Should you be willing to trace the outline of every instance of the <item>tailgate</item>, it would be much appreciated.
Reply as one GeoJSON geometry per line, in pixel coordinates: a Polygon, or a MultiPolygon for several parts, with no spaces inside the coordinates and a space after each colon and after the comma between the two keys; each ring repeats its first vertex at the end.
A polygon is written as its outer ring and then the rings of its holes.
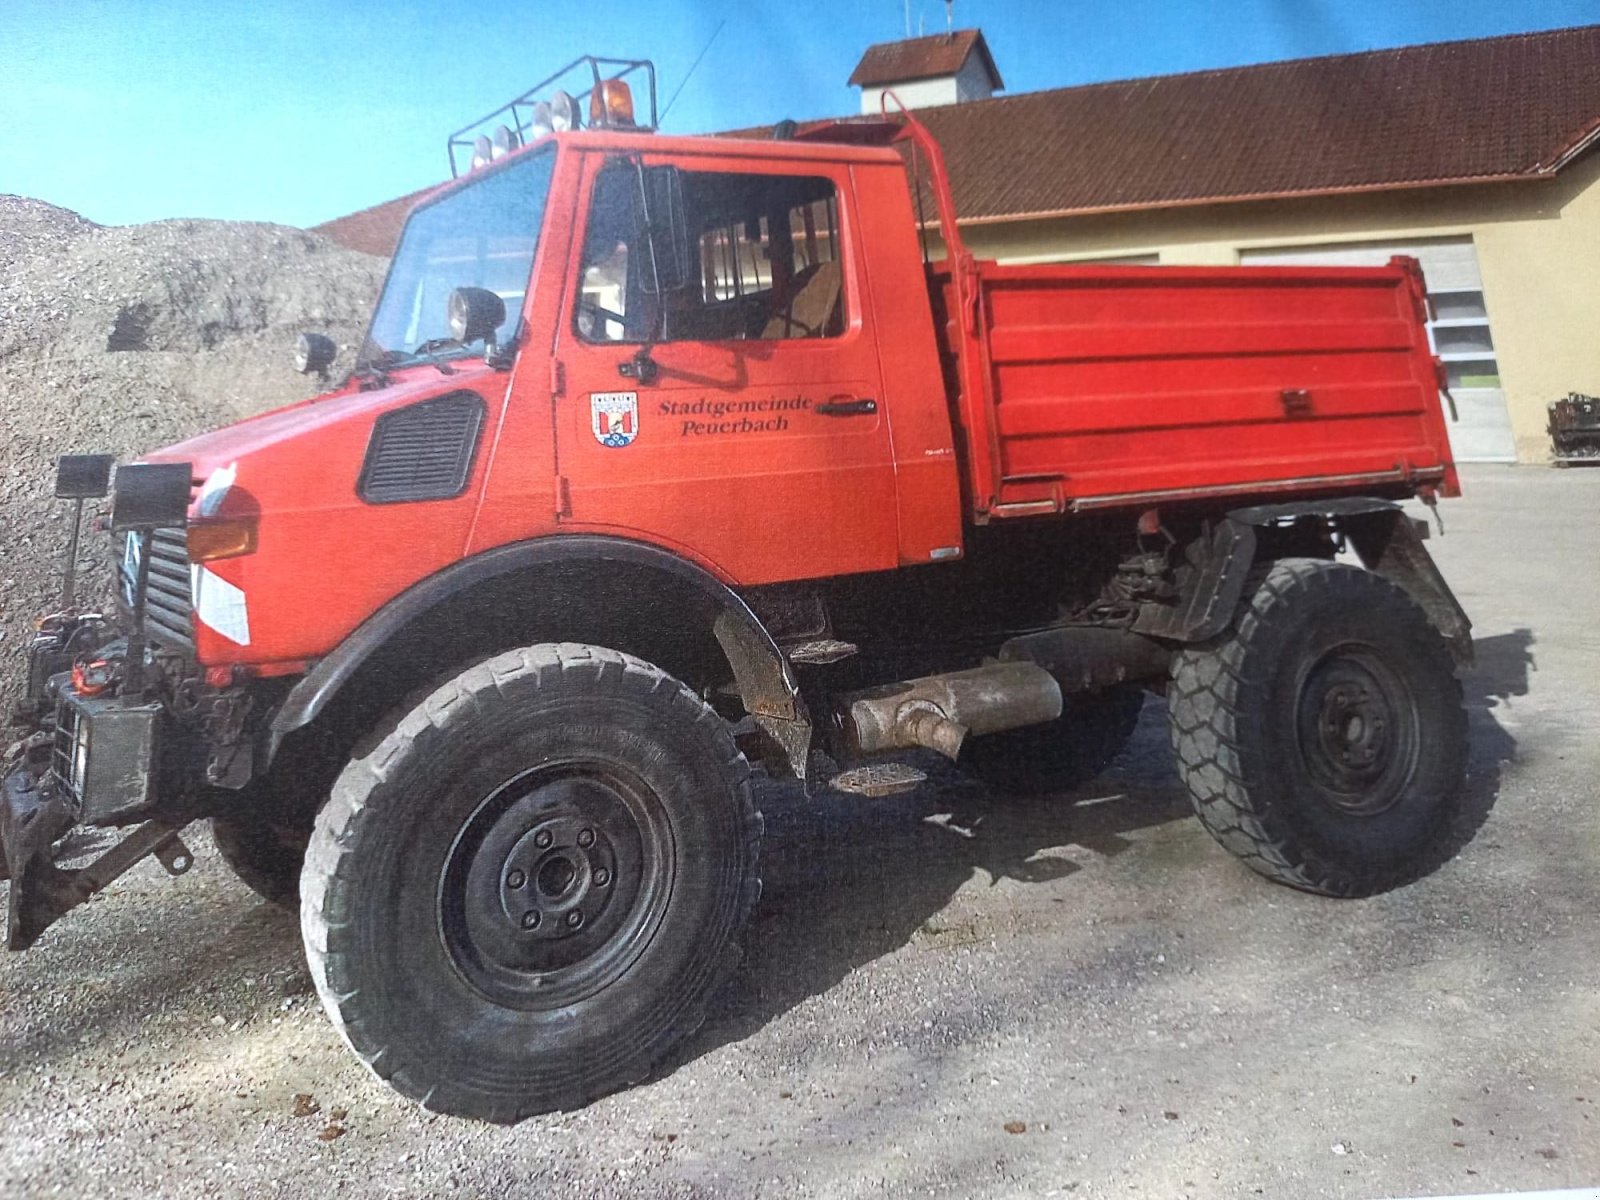
{"type": "Polygon", "coordinates": [[[1425,302],[1420,271],[1412,260],[1397,259],[1385,268],[1229,268],[975,265],[979,304],[947,331],[959,354],[978,357],[960,364],[962,421],[972,439],[971,468],[979,519],[1200,496],[1295,491],[1395,490],[1430,482],[1453,495],[1456,482],[1423,315],[1425,302]]]}

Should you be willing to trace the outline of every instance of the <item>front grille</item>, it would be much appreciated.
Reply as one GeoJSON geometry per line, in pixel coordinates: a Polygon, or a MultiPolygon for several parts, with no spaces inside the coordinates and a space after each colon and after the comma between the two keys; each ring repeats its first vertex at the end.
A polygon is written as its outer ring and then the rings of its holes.
{"type": "Polygon", "coordinates": [[[52,759],[53,775],[68,791],[74,800],[81,804],[88,751],[89,724],[75,708],[68,704],[61,704],[58,708],[52,759]]]}
{"type": "Polygon", "coordinates": [[[148,548],[150,563],[146,597],[146,630],[151,642],[164,648],[192,654],[194,646],[191,581],[186,535],[183,530],[157,530],[150,533],[130,532],[119,572],[119,598],[125,619],[130,618],[136,584],[139,558],[148,548]]]}

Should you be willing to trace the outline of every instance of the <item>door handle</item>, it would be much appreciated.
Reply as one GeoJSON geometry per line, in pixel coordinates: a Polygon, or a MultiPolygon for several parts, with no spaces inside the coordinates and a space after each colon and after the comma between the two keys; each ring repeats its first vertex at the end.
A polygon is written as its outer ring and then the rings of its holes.
{"type": "Polygon", "coordinates": [[[822,415],[835,416],[865,415],[877,413],[876,400],[868,398],[856,399],[837,397],[817,404],[815,411],[822,415]]]}

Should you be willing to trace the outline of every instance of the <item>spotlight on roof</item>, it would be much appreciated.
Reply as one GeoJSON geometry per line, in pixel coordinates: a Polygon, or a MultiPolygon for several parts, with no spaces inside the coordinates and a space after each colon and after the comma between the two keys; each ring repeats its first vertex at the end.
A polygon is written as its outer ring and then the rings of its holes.
{"type": "Polygon", "coordinates": [[[557,90],[552,98],[549,106],[554,130],[563,132],[577,129],[582,125],[577,103],[571,94],[562,90],[557,90]]]}
{"type": "Polygon", "coordinates": [[[496,159],[500,158],[521,146],[521,140],[518,134],[505,124],[501,124],[494,131],[492,137],[491,158],[496,159]]]}

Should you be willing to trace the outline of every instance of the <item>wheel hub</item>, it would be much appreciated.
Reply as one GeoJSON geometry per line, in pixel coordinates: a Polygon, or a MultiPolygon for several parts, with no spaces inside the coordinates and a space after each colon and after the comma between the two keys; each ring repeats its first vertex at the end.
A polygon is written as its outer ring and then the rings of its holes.
{"type": "Polygon", "coordinates": [[[485,800],[463,829],[451,851],[440,884],[440,933],[459,972],[468,983],[501,1003],[528,1008],[555,1008],[592,993],[626,968],[665,905],[662,870],[667,834],[651,794],[633,779],[582,764],[550,764],[510,780],[485,800]]]}
{"type": "Polygon", "coordinates": [[[1392,807],[1402,797],[1417,754],[1416,700],[1402,680],[1372,652],[1348,645],[1324,655],[1308,672],[1301,687],[1297,722],[1302,760],[1313,784],[1328,803],[1345,813],[1371,816],[1392,807]]]}
{"type": "Polygon", "coordinates": [[[609,836],[578,816],[560,815],[539,822],[512,845],[499,874],[500,909],[507,923],[529,937],[555,941],[572,936],[604,914],[614,894],[617,856],[609,836]]]}
{"type": "Polygon", "coordinates": [[[1392,718],[1382,696],[1359,684],[1334,686],[1324,695],[1320,725],[1324,751],[1334,760],[1353,770],[1369,768],[1379,761],[1387,750],[1388,735],[1392,718]]]}

